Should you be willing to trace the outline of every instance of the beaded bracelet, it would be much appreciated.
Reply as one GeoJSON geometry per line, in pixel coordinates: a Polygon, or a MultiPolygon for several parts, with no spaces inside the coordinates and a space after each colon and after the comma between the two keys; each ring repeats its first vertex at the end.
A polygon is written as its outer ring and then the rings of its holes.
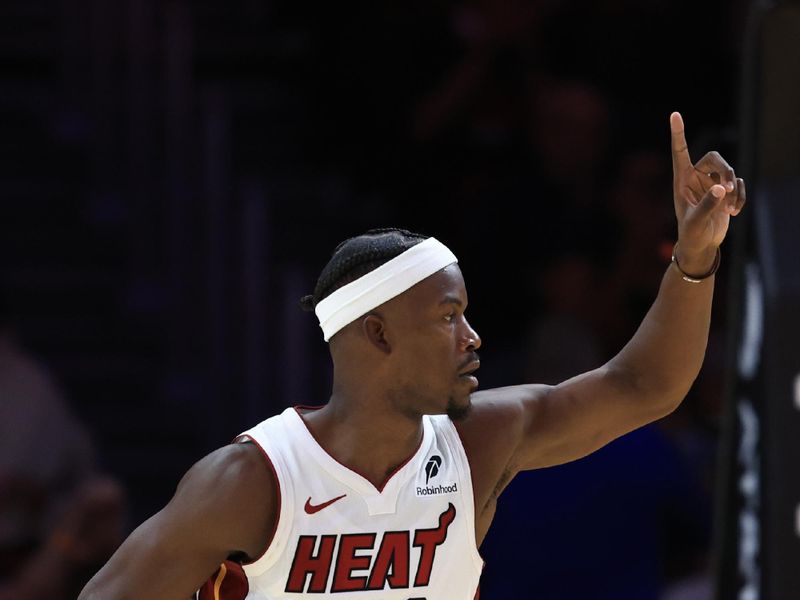
{"type": "Polygon", "coordinates": [[[677,242],[673,247],[671,262],[672,262],[681,274],[683,280],[692,283],[699,283],[715,274],[719,268],[721,260],[721,252],[719,247],[717,247],[714,261],[710,270],[706,273],[700,276],[693,276],[683,271],[679,264],[676,256],[677,242]]]}

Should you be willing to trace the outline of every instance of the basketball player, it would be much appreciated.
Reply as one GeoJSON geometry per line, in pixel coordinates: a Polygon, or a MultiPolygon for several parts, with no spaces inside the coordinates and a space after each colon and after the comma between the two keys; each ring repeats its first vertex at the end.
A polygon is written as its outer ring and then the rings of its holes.
{"type": "Polygon", "coordinates": [[[709,153],[695,165],[690,161],[681,116],[670,115],[678,241],[654,304],[630,342],[608,364],[555,386],[525,385],[475,392],[480,338],[465,318],[468,296],[455,256],[437,240],[398,230],[376,230],[342,243],[320,275],[314,295],[303,300],[315,309],[335,366],[331,400],[320,409],[293,407],[242,434],[235,443],[214,452],[189,469],[168,506],[137,528],[84,590],[80,599],[118,599],[185,600],[201,587],[200,598],[229,599],[326,598],[400,600],[470,600],[476,596],[482,562],[477,549],[491,524],[498,496],[518,472],[564,463],[587,455],[625,433],[670,413],[683,399],[699,371],[707,343],[714,279],[730,217],[739,214],[745,200],[744,183],[717,153],[709,153]]]}

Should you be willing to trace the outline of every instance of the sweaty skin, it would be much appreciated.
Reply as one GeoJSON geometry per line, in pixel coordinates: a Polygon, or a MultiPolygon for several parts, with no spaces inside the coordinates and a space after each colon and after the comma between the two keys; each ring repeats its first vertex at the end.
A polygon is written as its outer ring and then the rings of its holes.
{"type": "MultiPolygon", "coordinates": [[[[476,381],[468,375],[475,369],[481,341],[466,319],[467,293],[460,269],[454,263],[345,327],[329,341],[334,365],[334,385],[328,405],[303,416],[318,442],[335,458],[379,485],[416,450],[422,435],[422,414],[467,414],[456,423],[471,466],[475,500],[477,544],[483,540],[493,518],[497,497],[518,472],[567,462],[589,454],[623,434],[670,413],[679,405],[699,372],[707,342],[714,282],[713,276],[695,284],[684,281],[674,264],[667,268],[655,302],[630,342],[605,365],[554,386],[531,384],[474,392],[476,381]]],[[[185,600],[231,555],[257,558],[269,544],[277,509],[276,484],[259,451],[252,443],[224,447],[201,460],[186,473],[169,505],[137,528],[83,591],[79,599],[115,600],[146,597],[155,600],[185,600]]],[[[679,236],[678,260],[684,272],[696,275],[708,273],[731,218],[740,212],[745,200],[744,183],[718,153],[709,153],[694,165],[689,158],[680,114],[670,116],[674,180],[673,189],[679,236]]]]}

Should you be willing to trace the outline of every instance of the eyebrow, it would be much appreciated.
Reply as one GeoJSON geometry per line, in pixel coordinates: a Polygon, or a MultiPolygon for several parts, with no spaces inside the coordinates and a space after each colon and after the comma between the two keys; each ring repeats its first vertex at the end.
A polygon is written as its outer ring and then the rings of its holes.
{"type": "Polygon", "coordinates": [[[459,306],[463,305],[462,301],[457,297],[453,296],[446,296],[440,303],[440,305],[451,304],[455,304],[459,306]]]}

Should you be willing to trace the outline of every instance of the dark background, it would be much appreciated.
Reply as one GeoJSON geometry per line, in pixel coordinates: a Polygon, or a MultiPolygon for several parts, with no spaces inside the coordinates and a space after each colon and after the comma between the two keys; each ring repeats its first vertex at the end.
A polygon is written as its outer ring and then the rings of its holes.
{"type": "MultiPolygon", "coordinates": [[[[195,460],[254,423],[290,405],[324,403],[330,384],[329,359],[315,319],[297,306],[339,241],[372,227],[398,226],[437,236],[458,254],[470,294],[470,320],[483,337],[481,387],[532,381],[554,382],[603,363],[627,341],[654,297],[676,235],[671,201],[668,115],[681,111],[694,160],[713,147],[735,162],[743,3],[718,1],[418,0],[367,2],[8,0],[0,5],[0,279],[7,331],[57,381],[65,401],[91,434],[99,468],[124,486],[131,528],[165,504],[181,475],[195,460]]],[[[702,598],[707,575],[715,446],[720,414],[725,320],[724,294],[718,294],[706,368],[679,412],[575,464],[520,476],[501,499],[496,524],[482,550],[486,561],[482,598],[702,598]]],[[[36,423],[19,424],[35,435],[36,423]]],[[[728,267],[723,257],[720,290],[728,267]]]]}

